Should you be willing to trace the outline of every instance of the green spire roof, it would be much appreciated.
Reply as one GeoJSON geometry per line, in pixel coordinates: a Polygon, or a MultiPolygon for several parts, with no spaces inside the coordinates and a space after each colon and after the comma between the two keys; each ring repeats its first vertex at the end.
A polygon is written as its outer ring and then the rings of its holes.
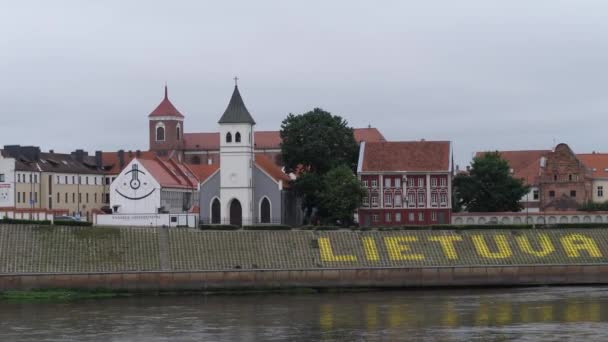
{"type": "Polygon", "coordinates": [[[222,124],[225,123],[244,123],[255,124],[254,120],[248,111],[243,101],[237,86],[235,85],[234,91],[231,98],[227,108],[218,123],[222,124]]]}

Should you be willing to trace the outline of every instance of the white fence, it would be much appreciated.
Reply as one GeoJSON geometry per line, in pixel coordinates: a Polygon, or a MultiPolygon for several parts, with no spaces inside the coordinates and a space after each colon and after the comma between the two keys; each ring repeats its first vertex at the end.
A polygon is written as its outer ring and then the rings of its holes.
{"type": "Polygon", "coordinates": [[[566,224],[589,223],[607,223],[608,227],[608,212],[545,212],[533,213],[519,212],[515,213],[511,212],[503,212],[501,213],[456,213],[452,214],[452,224],[459,225],[475,225],[498,224],[566,224]]]}
{"type": "Polygon", "coordinates": [[[151,227],[185,227],[196,228],[198,224],[198,214],[109,214],[105,215],[94,215],[94,225],[117,226],[128,226],[151,227]]]}

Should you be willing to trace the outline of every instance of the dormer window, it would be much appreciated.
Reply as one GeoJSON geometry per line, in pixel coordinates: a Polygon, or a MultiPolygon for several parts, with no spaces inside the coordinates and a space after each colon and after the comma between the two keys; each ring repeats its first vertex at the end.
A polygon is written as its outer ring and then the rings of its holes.
{"type": "Polygon", "coordinates": [[[237,132],[235,135],[235,141],[236,143],[240,143],[241,141],[241,136],[240,132],[237,132]]]}
{"type": "Polygon", "coordinates": [[[226,135],[226,143],[231,143],[232,141],[232,136],[230,132],[229,131],[226,135]]]}
{"type": "Polygon", "coordinates": [[[165,127],[163,123],[158,123],[156,127],[156,141],[165,141],[165,127]]]}

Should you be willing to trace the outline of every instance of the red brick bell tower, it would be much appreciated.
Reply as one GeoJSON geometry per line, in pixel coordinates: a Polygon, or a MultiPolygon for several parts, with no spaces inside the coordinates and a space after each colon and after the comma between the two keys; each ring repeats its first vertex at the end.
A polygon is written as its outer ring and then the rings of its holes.
{"type": "Polygon", "coordinates": [[[183,149],[184,145],[183,135],[184,125],[184,117],[175,107],[168,98],[168,92],[166,84],[164,98],[154,111],[149,114],[149,141],[150,151],[154,151],[159,156],[173,157],[182,160],[183,149]]]}

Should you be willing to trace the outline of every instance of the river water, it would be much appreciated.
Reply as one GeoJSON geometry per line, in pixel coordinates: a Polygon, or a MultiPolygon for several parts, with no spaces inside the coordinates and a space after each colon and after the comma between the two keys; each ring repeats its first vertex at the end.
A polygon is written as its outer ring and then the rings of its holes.
{"type": "Polygon", "coordinates": [[[143,297],[80,301],[65,303],[20,303],[0,302],[0,341],[215,341],[478,341],[608,341],[608,287],[537,287],[512,289],[408,290],[392,291],[309,294],[286,294],[143,297]]]}

